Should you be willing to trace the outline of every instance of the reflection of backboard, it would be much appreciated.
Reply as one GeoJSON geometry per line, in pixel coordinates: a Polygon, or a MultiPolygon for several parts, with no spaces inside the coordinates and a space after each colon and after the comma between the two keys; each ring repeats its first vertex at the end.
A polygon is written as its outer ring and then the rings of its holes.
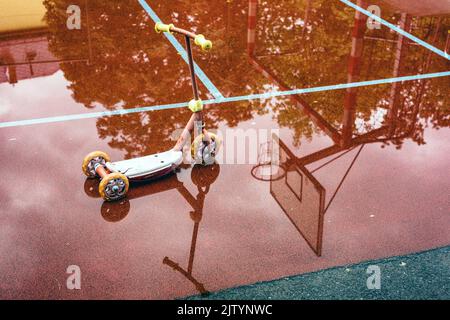
{"type": "Polygon", "coordinates": [[[279,144],[279,157],[280,165],[285,171],[285,176],[281,179],[270,180],[270,190],[271,194],[297,229],[317,256],[321,256],[323,228],[323,219],[325,203],[325,190],[322,186],[305,167],[300,164],[297,158],[277,136],[273,134],[273,144],[279,144]]]}

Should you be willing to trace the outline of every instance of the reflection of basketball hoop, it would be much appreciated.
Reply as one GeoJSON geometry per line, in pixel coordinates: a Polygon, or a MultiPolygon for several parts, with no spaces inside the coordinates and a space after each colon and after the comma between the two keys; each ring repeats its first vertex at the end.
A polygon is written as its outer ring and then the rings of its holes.
{"type": "Polygon", "coordinates": [[[251,175],[256,179],[260,181],[276,181],[283,178],[286,174],[286,170],[280,165],[279,146],[271,140],[261,144],[260,145],[258,156],[258,163],[253,167],[251,171],[251,175]]]}

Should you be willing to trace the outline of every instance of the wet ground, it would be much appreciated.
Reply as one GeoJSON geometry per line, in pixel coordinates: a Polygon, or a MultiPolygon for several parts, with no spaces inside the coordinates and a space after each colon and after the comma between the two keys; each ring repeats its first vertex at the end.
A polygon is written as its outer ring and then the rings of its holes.
{"type": "MultiPolygon", "coordinates": [[[[92,150],[104,150],[116,161],[169,150],[179,129],[189,120],[190,110],[173,104],[191,100],[189,70],[178,52],[164,36],[153,31],[154,22],[138,1],[54,1],[44,1],[45,25],[0,29],[0,154],[2,161],[2,183],[0,189],[0,298],[174,298],[301,274],[339,265],[406,254],[449,245],[449,136],[448,77],[389,83],[377,80],[449,71],[450,63],[440,52],[448,51],[449,10],[434,7],[404,12],[392,1],[371,1],[381,7],[382,18],[437,49],[437,53],[382,25],[380,29],[369,30],[365,20],[355,20],[355,10],[340,1],[260,1],[255,12],[252,1],[206,1],[184,2],[146,1],[163,21],[198,31],[214,41],[214,50],[205,54],[195,49],[196,62],[210,80],[200,82],[201,98],[210,100],[205,115],[206,125],[226,138],[217,165],[208,168],[183,165],[178,173],[149,184],[133,186],[126,200],[113,204],[103,203],[97,192],[98,181],[86,179],[80,170],[83,157],[92,150]],[[277,181],[267,182],[255,179],[251,172],[261,154],[254,156],[274,132],[281,143],[282,167],[288,173],[277,181]],[[320,92],[253,99],[245,95],[344,84],[375,80],[373,84],[356,88],[329,88],[320,92]],[[66,268],[72,264],[81,267],[83,289],[72,291],[66,289],[66,268]],[[81,7],[81,30],[68,30],[66,8],[73,3],[81,7]],[[104,116],[93,113],[123,109],[123,114],[104,116]],[[137,107],[162,106],[151,112],[135,112],[137,107]],[[239,97],[234,100],[218,100],[214,87],[226,98],[239,97]],[[236,151],[245,150],[244,161],[236,151]],[[247,136],[248,142],[233,138],[247,136]]],[[[0,17],[14,26],[15,13],[0,17]]],[[[7,1],[0,2],[8,11],[7,1]]]]}

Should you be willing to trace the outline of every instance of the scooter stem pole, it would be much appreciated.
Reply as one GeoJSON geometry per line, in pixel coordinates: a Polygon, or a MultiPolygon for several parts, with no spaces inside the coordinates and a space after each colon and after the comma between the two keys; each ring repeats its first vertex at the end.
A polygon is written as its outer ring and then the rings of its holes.
{"type": "Polygon", "coordinates": [[[188,55],[188,59],[191,76],[191,77],[193,92],[195,100],[199,100],[198,88],[196,80],[195,69],[191,45],[191,40],[189,36],[185,34],[186,46],[186,50],[188,55]]]}
{"type": "Polygon", "coordinates": [[[182,151],[183,147],[190,137],[191,136],[191,132],[194,128],[194,124],[196,119],[196,114],[192,114],[190,119],[182,132],[173,149],[175,151],[182,151]]]}
{"type": "MultiPolygon", "coordinates": [[[[172,150],[177,151],[181,151],[186,143],[189,139],[191,137],[191,133],[196,130],[194,129],[196,121],[197,122],[203,122],[202,112],[199,112],[192,114],[190,119],[185,127],[182,132],[180,136],[172,150]]],[[[206,129],[204,128],[203,129],[204,139],[209,142],[209,135],[206,129]]]]}
{"type": "MultiPolygon", "coordinates": [[[[186,50],[188,55],[188,59],[191,76],[193,92],[195,100],[199,100],[198,88],[196,80],[195,69],[191,44],[191,40],[190,36],[187,34],[185,35],[186,45],[186,50]]],[[[203,121],[203,114],[201,110],[200,112],[196,112],[194,115],[194,138],[198,135],[196,134],[201,134],[204,132],[203,121]],[[199,128],[195,127],[199,125],[200,127],[199,128]]]]}
{"type": "MultiPolygon", "coordinates": [[[[203,125],[203,111],[193,113],[188,123],[184,129],[180,137],[174,146],[173,150],[177,151],[181,151],[190,136],[193,130],[195,135],[195,129],[196,123],[200,123],[201,127],[198,134],[202,133],[205,135],[204,139],[209,142],[209,137],[203,125]]],[[[185,34],[186,46],[186,50],[188,55],[188,59],[191,76],[192,86],[194,97],[195,100],[199,100],[198,88],[196,80],[195,72],[195,68],[193,58],[190,35],[185,34]]]]}

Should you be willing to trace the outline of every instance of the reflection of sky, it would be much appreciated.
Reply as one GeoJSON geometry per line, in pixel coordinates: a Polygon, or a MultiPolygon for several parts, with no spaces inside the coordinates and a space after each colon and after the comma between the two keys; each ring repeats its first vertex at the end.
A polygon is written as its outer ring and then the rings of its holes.
{"type": "Polygon", "coordinates": [[[356,114],[355,125],[356,131],[359,135],[360,134],[366,133],[372,130],[380,128],[384,123],[385,119],[386,114],[387,115],[388,111],[387,109],[378,107],[374,110],[371,111],[371,114],[369,119],[367,122],[363,117],[362,119],[358,113],[356,114]]]}
{"type": "Polygon", "coordinates": [[[68,114],[93,111],[88,109],[81,104],[75,102],[72,97],[72,91],[68,88],[69,82],[65,79],[62,71],[59,71],[50,76],[23,80],[13,86],[7,83],[0,84],[0,109],[3,105],[10,106],[7,112],[3,112],[2,121],[10,121],[68,114]]]}
{"type": "MultiPolygon", "coordinates": [[[[11,106],[5,96],[3,96],[0,94],[0,115],[2,115],[2,116],[10,112],[11,106]]],[[[0,92],[1,92],[1,86],[0,88],[0,92]]]]}

